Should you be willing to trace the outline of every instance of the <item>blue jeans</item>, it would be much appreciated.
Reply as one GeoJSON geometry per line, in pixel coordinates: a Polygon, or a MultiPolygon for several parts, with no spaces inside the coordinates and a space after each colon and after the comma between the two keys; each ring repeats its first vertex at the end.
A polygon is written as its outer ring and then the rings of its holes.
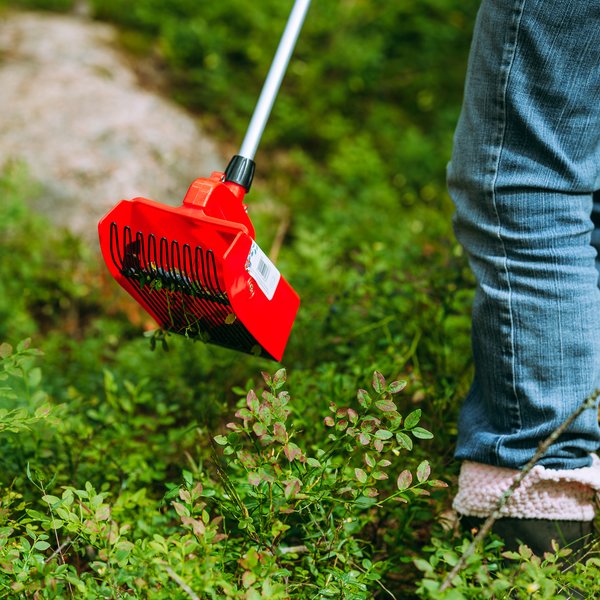
{"type": "MultiPolygon", "coordinates": [[[[596,247],[600,246],[600,204],[594,204],[594,194],[600,187],[600,0],[484,0],[479,10],[469,62],[462,113],[456,131],[452,158],[448,168],[448,187],[456,207],[454,222],[457,238],[464,247],[477,280],[473,312],[474,382],[461,410],[456,457],[503,467],[522,468],[535,452],[538,445],[600,385],[600,297],[596,247]]],[[[538,463],[550,468],[577,468],[591,465],[590,453],[600,448],[597,410],[586,410],[538,463]]]]}

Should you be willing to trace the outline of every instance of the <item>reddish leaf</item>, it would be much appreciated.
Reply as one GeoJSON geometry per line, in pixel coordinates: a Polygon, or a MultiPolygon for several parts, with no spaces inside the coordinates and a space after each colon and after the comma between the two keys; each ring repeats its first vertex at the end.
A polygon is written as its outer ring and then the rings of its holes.
{"type": "Polygon", "coordinates": [[[343,420],[338,421],[336,425],[336,429],[340,431],[341,431],[345,430],[348,425],[348,421],[345,419],[341,419],[343,420]]]}
{"type": "Polygon", "coordinates": [[[291,442],[284,446],[284,453],[287,459],[291,462],[302,455],[301,449],[295,444],[291,442]]]}
{"type": "Polygon", "coordinates": [[[373,468],[376,464],[376,462],[370,454],[366,453],[365,453],[363,458],[365,463],[367,467],[373,468]]]}
{"type": "Polygon", "coordinates": [[[261,437],[265,435],[267,433],[267,429],[266,428],[263,424],[259,422],[255,422],[253,425],[253,430],[257,437],[261,437]]]}
{"type": "Polygon", "coordinates": [[[388,389],[388,391],[392,394],[396,394],[403,390],[406,386],[407,382],[402,380],[398,380],[389,384],[388,389]]]}
{"type": "Polygon", "coordinates": [[[182,504],[178,502],[172,502],[172,504],[175,509],[175,510],[179,516],[190,516],[189,510],[182,504]]]}
{"type": "Polygon", "coordinates": [[[300,490],[301,486],[301,482],[295,478],[286,483],[284,491],[285,500],[289,500],[295,497],[300,490]]]}
{"type": "Polygon", "coordinates": [[[366,483],[367,479],[367,475],[365,471],[364,470],[359,468],[355,468],[355,471],[354,469],[356,479],[361,483],[366,483]]]}
{"type": "Polygon", "coordinates": [[[412,480],[412,475],[409,470],[404,470],[399,474],[397,481],[397,487],[400,492],[410,487],[412,480]]]}
{"type": "Polygon", "coordinates": [[[259,405],[259,401],[254,391],[255,390],[250,390],[247,395],[246,400],[247,405],[250,410],[254,413],[256,414],[258,411],[259,405]]]}
{"type": "Polygon", "coordinates": [[[377,401],[375,404],[376,407],[383,412],[392,412],[397,411],[397,406],[390,400],[380,400],[382,401],[377,401]]]}
{"type": "Polygon", "coordinates": [[[448,486],[449,485],[445,482],[440,480],[429,480],[427,484],[431,487],[442,488],[447,488],[448,486]]]}
{"type": "Polygon", "coordinates": [[[354,409],[350,408],[347,410],[348,418],[352,424],[356,424],[358,420],[359,416],[357,412],[354,409]]]}
{"type": "Polygon", "coordinates": [[[427,460],[423,460],[419,465],[416,472],[418,481],[421,483],[427,480],[430,474],[431,470],[430,464],[427,460]]]}
{"type": "Polygon", "coordinates": [[[360,405],[364,408],[369,408],[372,402],[372,401],[369,394],[366,390],[362,389],[359,389],[357,393],[357,398],[360,405]]]}
{"type": "Polygon", "coordinates": [[[287,440],[287,433],[286,428],[284,423],[280,422],[276,422],[273,426],[273,433],[274,439],[278,442],[284,444],[287,440]]]}
{"type": "Polygon", "coordinates": [[[282,368],[277,371],[273,377],[272,383],[275,388],[277,389],[281,387],[285,384],[286,380],[286,368],[282,368]]]}
{"type": "Polygon", "coordinates": [[[261,482],[261,478],[259,474],[255,472],[252,472],[248,474],[248,482],[253,486],[258,486],[261,482]]]}
{"type": "Polygon", "coordinates": [[[375,392],[379,394],[385,390],[386,384],[385,379],[381,373],[377,371],[373,372],[372,386],[375,392]]]}

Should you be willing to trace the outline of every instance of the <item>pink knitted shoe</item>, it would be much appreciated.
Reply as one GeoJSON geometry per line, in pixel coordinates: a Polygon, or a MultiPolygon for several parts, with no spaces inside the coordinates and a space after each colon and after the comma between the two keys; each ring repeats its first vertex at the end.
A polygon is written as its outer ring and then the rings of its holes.
{"type": "MultiPolygon", "coordinates": [[[[552,549],[551,542],[553,538],[562,546],[569,545],[575,549],[580,548],[594,537],[593,519],[595,515],[597,498],[600,487],[600,459],[592,454],[592,466],[584,468],[571,470],[553,470],[538,466],[534,467],[521,483],[501,510],[502,517],[495,524],[492,530],[505,540],[507,549],[517,549],[519,542],[526,543],[538,556],[552,549]]],[[[458,491],[452,507],[462,516],[461,523],[464,528],[478,527],[495,510],[502,495],[511,485],[520,471],[466,461],[461,466],[458,491]]]]}

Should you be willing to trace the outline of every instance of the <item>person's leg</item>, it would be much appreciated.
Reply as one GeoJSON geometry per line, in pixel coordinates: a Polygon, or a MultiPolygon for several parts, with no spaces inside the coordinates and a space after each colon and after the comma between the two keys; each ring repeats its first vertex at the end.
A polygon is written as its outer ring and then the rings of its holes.
{"type": "MultiPolygon", "coordinates": [[[[592,245],[596,250],[597,254],[596,259],[596,267],[599,273],[600,278],[600,190],[598,189],[594,192],[593,199],[592,219],[594,226],[594,230],[592,234],[592,245]]],[[[600,286],[600,279],[599,284],[600,286]]]]}
{"type": "MultiPolygon", "coordinates": [[[[469,463],[520,470],[534,454],[539,444],[600,385],[600,294],[595,251],[591,243],[593,194],[600,184],[600,0],[484,0],[479,12],[469,62],[464,101],[448,172],[448,187],[456,206],[455,232],[466,251],[477,281],[473,313],[474,382],[460,413],[456,457],[469,463]]],[[[587,410],[550,448],[539,464],[549,470],[593,469],[591,455],[600,445],[597,411],[587,410]]],[[[580,514],[575,520],[588,520],[588,512],[580,514]]]]}

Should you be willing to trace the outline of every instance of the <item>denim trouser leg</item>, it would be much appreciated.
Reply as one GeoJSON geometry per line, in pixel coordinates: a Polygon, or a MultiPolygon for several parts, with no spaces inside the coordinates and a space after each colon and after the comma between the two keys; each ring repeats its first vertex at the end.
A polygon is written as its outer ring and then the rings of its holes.
{"type": "MultiPolygon", "coordinates": [[[[484,0],[479,11],[469,62],[463,108],[456,132],[454,150],[448,173],[449,190],[456,205],[455,232],[466,251],[478,283],[473,311],[474,382],[461,411],[456,458],[519,469],[531,458],[540,443],[600,385],[600,295],[594,243],[600,243],[600,232],[592,243],[594,192],[600,188],[600,0],[484,0]]],[[[587,410],[552,447],[539,463],[550,468],[579,468],[591,464],[590,454],[600,446],[597,411],[587,410]]],[[[600,205],[596,204],[593,219],[600,226],[600,205]]]]}

